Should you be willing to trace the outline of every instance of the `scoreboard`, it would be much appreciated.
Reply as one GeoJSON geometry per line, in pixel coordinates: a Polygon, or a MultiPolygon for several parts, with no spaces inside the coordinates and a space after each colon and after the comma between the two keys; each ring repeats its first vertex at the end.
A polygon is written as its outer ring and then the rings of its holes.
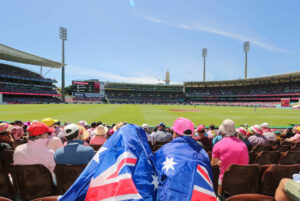
{"type": "Polygon", "coordinates": [[[96,81],[72,81],[72,95],[73,97],[83,99],[100,98],[105,96],[104,89],[104,82],[96,81]]]}
{"type": "Polygon", "coordinates": [[[87,93],[100,93],[100,82],[98,81],[72,81],[72,92],[87,93]]]}

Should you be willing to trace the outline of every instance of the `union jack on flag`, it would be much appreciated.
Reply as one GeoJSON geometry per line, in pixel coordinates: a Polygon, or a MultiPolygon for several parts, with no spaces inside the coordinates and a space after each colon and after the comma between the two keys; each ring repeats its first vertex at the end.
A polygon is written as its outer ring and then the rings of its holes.
{"type": "Polygon", "coordinates": [[[153,166],[149,159],[149,156],[151,152],[144,130],[135,125],[127,125],[117,130],[106,142],[97,153],[92,160],[74,183],[63,196],[58,199],[58,201],[81,201],[85,200],[90,201],[102,201],[135,200],[152,201],[156,199],[157,180],[155,180],[155,174],[153,166]]]}

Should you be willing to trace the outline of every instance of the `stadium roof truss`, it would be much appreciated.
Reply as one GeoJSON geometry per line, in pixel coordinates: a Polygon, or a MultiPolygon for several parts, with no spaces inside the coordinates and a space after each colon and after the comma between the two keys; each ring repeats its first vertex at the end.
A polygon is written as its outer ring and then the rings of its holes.
{"type": "Polygon", "coordinates": [[[185,82],[183,86],[191,88],[202,87],[222,87],[243,86],[255,85],[266,84],[273,84],[284,83],[295,82],[300,81],[300,71],[297,72],[284,74],[269,76],[255,78],[245,79],[236,80],[216,81],[196,82],[185,82]]]}
{"type": "Polygon", "coordinates": [[[27,53],[10,47],[0,44],[0,59],[10,61],[27,64],[42,66],[54,68],[59,68],[63,65],[61,63],[44,58],[27,53]]]}

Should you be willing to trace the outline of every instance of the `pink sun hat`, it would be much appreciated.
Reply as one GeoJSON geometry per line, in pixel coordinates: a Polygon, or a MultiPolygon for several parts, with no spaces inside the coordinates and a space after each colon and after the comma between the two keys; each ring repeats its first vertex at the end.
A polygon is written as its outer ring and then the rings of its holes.
{"type": "Polygon", "coordinates": [[[237,129],[237,131],[238,133],[243,135],[247,135],[247,130],[245,128],[241,127],[237,129]]]}
{"type": "Polygon", "coordinates": [[[262,135],[263,133],[261,126],[257,125],[255,125],[251,127],[252,131],[253,131],[258,134],[262,135]]]}
{"type": "Polygon", "coordinates": [[[172,128],[174,131],[176,133],[180,135],[187,136],[192,136],[194,133],[194,129],[195,129],[194,125],[191,121],[191,120],[188,119],[183,117],[179,117],[181,118],[177,118],[174,123],[172,127],[172,128]]]}

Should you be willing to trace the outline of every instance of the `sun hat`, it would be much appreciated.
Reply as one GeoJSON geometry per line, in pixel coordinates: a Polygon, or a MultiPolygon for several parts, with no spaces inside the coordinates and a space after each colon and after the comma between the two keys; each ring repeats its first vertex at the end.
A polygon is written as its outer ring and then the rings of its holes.
{"type": "Polygon", "coordinates": [[[224,119],[226,120],[223,120],[222,124],[223,130],[220,130],[225,133],[225,136],[233,136],[236,132],[235,125],[234,121],[233,121],[229,119],[224,119]]]}
{"type": "Polygon", "coordinates": [[[77,125],[73,123],[71,124],[70,124],[64,127],[63,132],[64,132],[64,136],[66,137],[71,135],[78,131],[79,131],[79,129],[78,125],[77,125]]]}
{"type": "Polygon", "coordinates": [[[99,136],[103,136],[108,132],[108,128],[102,125],[99,125],[95,130],[95,134],[99,136]]]}
{"type": "Polygon", "coordinates": [[[142,127],[144,129],[148,129],[148,127],[149,129],[148,124],[143,124],[142,127]]]}
{"type": "Polygon", "coordinates": [[[124,125],[123,122],[118,122],[113,128],[114,132],[124,125]]]}
{"type": "Polygon", "coordinates": [[[174,123],[172,127],[172,128],[174,131],[176,133],[180,135],[185,135],[190,136],[194,134],[194,125],[191,121],[191,120],[188,119],[183,117],[179,117],[181,118],[177,118],[174,123]]]}
{"type": "Polygon", "coordinates": [[[262,135],[263,133],[261,126],[260,126],[256,124],[257,125],[255,125],[251,127],[252,131],[253,131],[257,134],[258,134],[262,135]]]}
{"type": "Polygon", "coordinates": [[[10,131],[11,126],[9,126],[11,125],[5,122],[1,123],[0,124],[0,133],[2,133],[10,131]]]}
{"type": "Polygon", "coordinates": [[[50,119],[49,117],[44,119],[41,121],[49,127],[50,126],[51,126],[57,122],[58,122],[58,120],[51,118],[50,119]]]}
{"type": "Polygon", "coordinates": [[[243,127],[239,127],[241,128],[236,129],[237,132],[242,135],[247,135],[247,130],[243,127]]]}
{"type": "Polygon", "coordinates": [[[37,136],[47,133],[53,133],[54,131],[54,129],[53,128],[49,128],[46,124],[41,122],[37,122],[32,124],[28,127],[27,131],[29,134],[29,136],[37,136]]]}
{"type": "Polygon", "coordinates": [[[267,123],[262,123],[260,126],[263,128],[267,128],[268,129],[269,128],[269,124],[267,123]]]}

